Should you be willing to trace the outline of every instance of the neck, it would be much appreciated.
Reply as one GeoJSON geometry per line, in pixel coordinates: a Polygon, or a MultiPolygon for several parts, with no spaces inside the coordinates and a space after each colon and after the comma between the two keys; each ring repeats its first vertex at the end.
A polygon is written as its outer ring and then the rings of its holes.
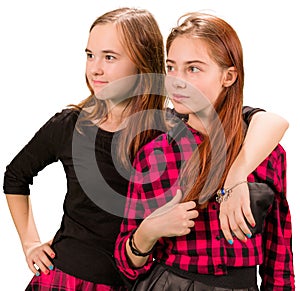
{"type": "Polygon", "coordinates": [[[126,107],[128,103],[128,100],[126,100],[117,104],[115,104],[109,100],[108,99],[107,105],[108,103],[108,114],[107,119],[102,122],[101,122],[99,126],[103,129],[109,131],[114,132],[123,128],[126,126],[125,122],[124,122],[127,116],[126,107]]]}
{"type": "Polygon", "coordinates": [[[201,116],[197,114],[189,114],[189,118],[187,123],[193,128],[199,132],[206,134],[208,129],[208,118],[205,116],[201,116]]]}

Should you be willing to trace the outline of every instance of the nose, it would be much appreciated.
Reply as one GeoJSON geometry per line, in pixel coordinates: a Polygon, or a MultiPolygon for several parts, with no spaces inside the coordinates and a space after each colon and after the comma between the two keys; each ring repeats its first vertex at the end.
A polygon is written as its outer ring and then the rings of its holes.
{"type": "Polygon", "coordinates": [[[92,63],[90,69],[92,74],[95,75],[103,75],[104,73],[103,66],[101,60],[99,60],[95,59],[92,63]]]}
{"type": "Polygon", "coordinates": [[[184,80],[177,77],[174,77],[172,84],[174,88],[182,88],[182,89],[186,88],[186,82],[184,80]]]}

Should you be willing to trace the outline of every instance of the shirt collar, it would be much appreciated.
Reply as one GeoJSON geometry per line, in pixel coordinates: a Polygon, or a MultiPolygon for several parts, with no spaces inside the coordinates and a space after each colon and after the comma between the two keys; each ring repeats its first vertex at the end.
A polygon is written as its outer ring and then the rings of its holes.
{"type": "Polygon", "coordinates": [[[188,124],[181,120],[179,120],[167,133],[167,138],[168,144],[171,144],[172,142],[177,141],[180,139],[184,137],[187,137],[192,134],[197,134],[200,138],[200,140],[203,140],[203,138],[202,134],[197,131],[188,125],[188,124]]]}

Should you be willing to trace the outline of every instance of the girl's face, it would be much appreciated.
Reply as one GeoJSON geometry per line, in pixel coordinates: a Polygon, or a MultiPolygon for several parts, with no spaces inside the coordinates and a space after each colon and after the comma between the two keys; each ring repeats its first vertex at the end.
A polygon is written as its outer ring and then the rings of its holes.
{"type": "Polygon", "coordinates": [[[137,68],[133,62],[130,59],[126,51],[120,41],[120,35],[114,24],[100,24],[102,25],[97,25],[91,30],[88,41],[86,51],[87,56],[86,67],[86,74],[88,81],[98,99],[112,99],[127,98],[126,94],[128,94],[134,84],[135,76],[137,73],[137,68]]]}
{"type": "Polygon", "coordinates": [[[170,98],[176,111],[183,114],[191,114],[195,113],[200,114],[205,114],[206,109],[213,105],[218,97],[223,87],[223,81],[226,73],[213,61],[208,52],[208,48],[204,40],[181,36],[176,38],[171,45],[168,53],[167,62],[167,70],[166,87],[170,98]]]}

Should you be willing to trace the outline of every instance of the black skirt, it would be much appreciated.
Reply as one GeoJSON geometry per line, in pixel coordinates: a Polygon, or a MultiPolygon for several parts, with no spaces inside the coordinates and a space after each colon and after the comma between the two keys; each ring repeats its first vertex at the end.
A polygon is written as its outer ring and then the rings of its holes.
{"type": "Polygon", "coordinates": [[[171,268],[162,264],[156,264],[154,268],[146,276],[142,276],[138,279],[133,287],[132,291],[258,291],[256,273],[256,268],[236,268],[229,271],[228,275],[219,277],[221,276],[191,274],[177,269],[171,268]],[[232,288],[227,284],[238,287],[232,288]]]}

